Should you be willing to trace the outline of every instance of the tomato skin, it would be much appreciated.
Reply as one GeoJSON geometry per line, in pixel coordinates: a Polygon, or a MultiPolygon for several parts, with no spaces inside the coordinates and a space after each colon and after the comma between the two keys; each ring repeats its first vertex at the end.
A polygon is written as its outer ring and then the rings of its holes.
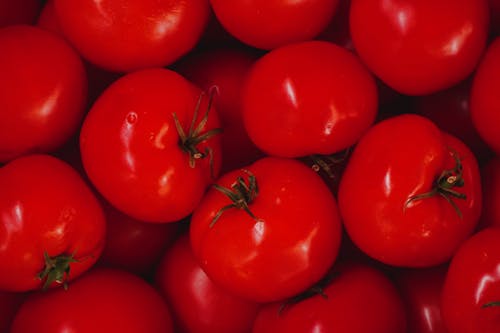
{"type": "Polygon", "coordinates": [[[500,99],[496,88],[500,83],[500,38],[497,38],[491,43],[476,72],[473,81],[470,100],[471,106],[471,114],[473,123],[483,140],[498,154],[500,153],[500,136],[497,125],[500,121],[500,115],[498,111],[500,104],[500,99]]]}
{"type": "Polygon", "coordinates": [[[493,226],[500,226],[500,157],[497,156],[492,159],[482,167],[481,172],[483,195],[483,206],[479,228],[481,229],[493,226]]]}
{"type": "Polygon", "coordinates": [[[460,248],[452,260],[446,278],[442,294],[442,315],[449,332],[456,333],[495,333],[500,331],[499,307],[481,308],[484,304],[500,300],[500,275],[498,269],[500,262],[500,228],[489,228],[476,234],[467,240],[460,248]]]}
{"type": "Polygon", "coordinates": [[[250,302],[236,297],[214,284],[208,277],[197,262],[191,250],[189,235],[185,234],[180,237],[165,254],[160,263],[156,275],[156,283],[164,296],[172,311],[174,319],[180,332],[189,333],[245,333],[250,331],[259,307],[257,303],[250,302]]]}
{"type": "Polygon", "coordinates": [[[0,29],[0,43],[2,50],[0,58],[0,116],[3,120],[0,124],[0,162],[6,162],[22,155],[36,152],[43,153],[52,151],[62,146],[77,129],[83,117],[84,107],[86,102],[87,80],[81,60],[75,51],[63,40],[41,29],[22,25],[17,25],[0,29]]]}
{"type": "Polygon", "coordinates": [[[31,24],[35,21],[42,3],[41,0],[18,0],[14,1],[10,0],[0,0],[0,28],[12,25],[21,24],[31,24]]]}
{"type": "Polygon", "coordinates": [[[42,282],[38,277],[45,267],[44,252],[53,257],[60,255],[73,255],[78,262],[70,264],[69,280],[74,279],[92,266],[98,258],[103,248],[105,236],[105,222],[102,210],[96,198],[75,170],[60,160],[47,155],[31,155],[14,160],[0,169],[0,185],[2,189],[0,193],[0,240],[3,245],[0,250],[0,290],[25,291],[42,288],[42,282]]]}
{"type": "Polygon", "coordinates": [[[346,230],[355,244],[366,253],[372,257],[390,265],[412,267],[423,267],[437,265],[449,260],[458,247],[473,231],[478,221],[481,210],[481,191],[479,171],[475,158],[468,148],[457,139],[440,131],[432,122],[421,116],[406,114],[385,120],[371,128],[359,142],[354,151],[343,174],[340,184],[338,197],[340,210],[346,230]],[[455,190],[466,195],[466,199],[451,198],[461,213],[462,219],[452,205],[439,195],[407,203],[411,197],[431,191],[442,172],[456,167],[453,150],[460,160],[463,168],[463,187],[456,187],[455,190]]]}
{"type": "Polygon", "coordinates": [[[10,332],[10,327],[16,313],[18,309],[21,305],[27,295],[24,293],[14,293],[10,292],[0,291],[0,332],[10,332]]]}
{"type": "Polygon", "coordinates": [[[283,303],[274,303],[264,306],[260,311],[254,323],[253,333],[306,333],[325,332],[348,333],[406,333],[406,320],[402,302],[395,287],[389,279],[379,271],[369,266],[355,263],[335,267],[338,273],[323,291],[327,295],[327,299],[317,295],[288,306],[279,315],[279,308],[283,303]]]}
{"type": "Polygon", "coordinates": [[[441,1],[421,0],[353,0],[350,13],[351,36],[356,50],[367,66],[383,81],[398,92],[409,95],[421,95],[428,94],[451,87],[466,78],[474,69],[485,47],[488,33],[489,12],[487,0],[445,0],[441,1]]]}
{"type": "Polygon", "coordinates": [[[209,11],[209,5],[207,0],[164,0],[160,1],[154,0],[91,0],[77,0],[69,2],[65,0],[54,0],[61,27],[65,34],[82,56],[92,63],[109,71],[126,72],[152,67],[162,67],[172,63],[193,48],[201,35],[208,19],[209,11]]]}
{"type": "MultiPolygon", "coordinates": [[[[193,251],[203,269],[214,282],[235,295],[257,302],[269,302],[292,296],[308,287],[321,278],[336,259],[341,237],[341,227],[335,199],[319,176],[306,166],[296,160],[268,157],[259,160],[245,169],[256,177],[259,189],[259,193],[253,202],[249,204],[249,208],[256,217],[257,221],[241,209],[230,209],[224,212],[213,226],[209,226],[220,209],[230,203],[230,199],[214,188],[210,189],[193,214],[190,227],[190,236],[193,251]]],[[[247,177],[247,173],[241,170],[235,170],[222,176],[216,183],[229,189],[238,176],[247,177]]]]}
{"type": "MultiPolygon", "coordinates": [[[[189,164],[190,156],[179,147],[180,138],[175,126],[173,112],[176,114],[185,132],[188,131],[201,91],[177,73],[166,69],[150,69],[129,74],[116,81],[100,96],[86,117],[81,131],[80,140],[82,158],[85,169],[90,179],[97,189],[113,206],[126,214],[139,220],[151,222],[173,222],[181,220],[192,212],[213,179],[208,157],[196,160],[193,169],[189,164]]],[[[217,176],[221,166],[220,137],[216,135],[197,146],[201,152],[210,147],[213,153],[213,175],[217,176]]],[[[219,127],[216,111],[212,106],[208,114],[208,120],[202,132],[219,127]]],[[[207,98],[203,98],[195,124],[199,124],[207,108],[207,98]]]]}
{"type": "Polygon", "coordinates": [[[333,16],[338,4],[338,0],[301,0],[297,1],[271,0],[228,1],[222,0],[210,0],[212,8],[217,18],[228,32],[246,44],[263,49],[271,49],[292,43],[310,40],[320,33],[328,24],[333,16]]]}
{"type": "Polygon", "coordinates": [[[161,297],[152,287],[138,277],[123,271],[107,269],[99,269],[87,273],[72,284],[67,291],[59,289],[43,293],[32,294],[21,307],[14,320],[11,333],[26,333],[30,332],[51,333],[73,332],[77,333],[90,332],[98,333],[115,332],[131,333],[148,332],[169,333],[173,332],[171,317],[168,309],[161,297]],[[56,314],[53,309],[57,309],[56,314]]]}
{"type": "Polygon", "coordinates": [[[284,157],[298,157],[313,154],[331,154],[345,149],[354,144],[374,121],[377,109],[377,91],[375,83],[370,74],[353,54],[334,44],[320,41],[313,41],[290,45],[271,51],[257,61],[248,76],[243,95],[243,117],[245,126],[252,141],[261,149],[270,155],[284,157]]]}

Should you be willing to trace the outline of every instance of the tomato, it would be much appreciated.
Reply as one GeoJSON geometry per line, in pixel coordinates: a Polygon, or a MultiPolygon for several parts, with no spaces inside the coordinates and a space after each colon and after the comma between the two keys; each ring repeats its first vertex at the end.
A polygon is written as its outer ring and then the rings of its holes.
{"type": "Polygon", "coordinates": [[[177,221],[191,214],[203,195],[207,187],[217,175],[221,166],[220,140],[218,135],[206,137],[210,133],[214,134],[219,125],[216,110],[208,105],[209,98],[191,83],[173,71],[158,68],[140,71],[126,75],[115,82],[98,99],[88,114],[81,129],[80,141],[83,164],[90,179],[97,189],[115,208],[136,219],[152,222],[172,222],[177,221]],[[181,132],[185,134],[185,138],[181,139],[181,132]]]}
{"type": "Polygon", "coordinates": [[[408,331],[405,333],[447,333],[441,314],[441,294],[448,266],[439,266],[427,269],[411,269],[404,270],[398,273],[396,279],[397,284],[405,305],[408,323],[408,331]]]}
{"type": "Polygon", "coordinates": [[[0,119],[0,162],[5,162],[26,154],[36,152],[47,152],[55,150],[62,145],[77,130],[83,116],[86,99],[87,82],[83,66],[79,57],[65,41],[41,29],[20,25],[0,29],[0,73],[0,119]]]}
{"type": "Polygon", "coordinates": [[[208,19],[209,11],[209,5],[207,0],[99,0],[75,0],[69,2],[65,0],[55,0],[55,6],[63,32],[84,58],[96,65],[110,71],[127,72],[152,67],[159,67],[169,65],[193,48],[200,37],[208,19]]]}
{"type": "Polygon", "coordinates": [[[321,278],[335,260],[340,243],[341,227],[335,199],[319,176],[306,166],[296,160],[268,157],[259,160],[246,168],[230,172],[222,176],[217,182],[216,188],[211,188],[193,213],[190,228],[190,235],[193,252],[210,279],[223,288],[241,297],[258,302],[269,302],[292,296],[308,287],[321,278]]]}
{"type": "Polygon", "coordinates": [[[41,0],[18,0],[14,1],[10,0],[0,0],[0,27],[18,24],[31,24],[35,21],[41,6],[41,0]]]}
{"type": "Polygon", "coordinates": [[[452,86],[463,80],[472,72],[479,60],[485,46],[488,33],[488,5],[486,0],[443,0],[439,1],[425,0],[352,0],[350,15],[351,36],[356,50],[366,65],[383,81],[395,90],[404,94],[413,95],[429,94],[452,86]]]}
{"type": "Polygon", "coordinates": [[[0,169],[0,244],[0,290],[25,291],[61,284],[78,276],[88,269],[96,262],[103,248],[105,236],[105,222],[102,210],[96,198],[76,171],[60,160],[47,155],[31,155],[14,160],[0,169]]]}
{"type": "Polygon", "coordinates": [[[250,332],[253,322],[258,310],[259,305],[236,297],[214,284],[207,276],[196,260],[191,250],[189,237],[186,233],[180,237],[166,253],[159,264],[156,276],[156,283],[164,296],[172,311],[174,320],[180,332],[191,333],[241,333],[250,332]]]}
{"type": "Polygon", "coordinates": [[[217,94],[214,101],[220,118],[223,131],[221,138],[223,162],[223,171],[229,171],[246,165],[253,162],[263,155],[249,138],[244,127],[243,120],[241,99],[243,82],[250,68],[256,59],[256,55],[247,51],[226,48],[201,52],[183,60],[177,67],[177,71],[193,82],[197,84],[204,90],[209,90],[212,86],[217,86],[217,94]]]}
{"type": "Polygon", "coordinates": [[[449,260],[458,247],[473,231],[478,221],[481,210],[481,191],[479,171],[475,158],[468,148],[457,139],[439,130],[432,122],[420,116],[407,114],[385,120],[372,127],[359,142],[353,152],[341,179],[338,197],[340,210],[346,230],[355,244],[368,255],[387,264],[398,266],[421,267],[437,265],[449,260]]]}
{"type": "Polygon", "coordinates": [[[166,305],[159,294],[147,283],[134,275],[119,270],[101,269],[89,272],[73,283],[67,291],[60,289],[54,290],[44,293],[37,293],[30,296],[21,307],[14,320],[11,333],[26,333],[30,332],[49,333],[84,332],[102,333],[111,332],[134,333],[150,332],[167,333],[173,332],[171,316],[166,305]]]}
{"type": "Polygon", "coordinates": [[[483,193],[483,204],[480,225],[480,229],[491,226],[500,226],[500,157],[497,156],[489,161],[481,170],[481,174],[483,193]]]}
{"type": "Polygon", "coordinates": [[[500,301],[500,273],[498,268],[500,264],[500,228],[491,228],[480,232],[470,238],[462,245],[452,260],[444,284],[442,295],[442,316],[450,333],[496,333],[500,331],[500,310],[498,306],[500,301]],[[497,306],[490,306],[492,302],[497,302],[497,306]]]}
{"type": "Polygon", "coordinates": [[[473,123],[483,140],[498,154],[500,153],[500,135],[497,124],[500,123],[500,115],[498,111],[500,107],[500,98],[495,88],[500,84],[500,38],[496,38],[490,45],[483,59],[478,68],[474,77],[470,100],[471,106],[471,114],[473,123]]]}
{"type": "Polygon", "coordinates": [[[328,24],[332,18],[338,4],[338,0],[302,0],[294,1],[272,0],[227,1],[223,0],[210,0],[212,8],[217,18],[225,29],[234,36],[246,44],[263,49],[271,49],[292,43],[310,40],[319,34],[328,24]]]}
{"type": "Polygon", "coordinates": [[[490,17],[491,27],[492,32],[497,35],[500,31],[500,1],[498,0],[489,0],[491,19],[490,17]]]}
{"type": "Polygon", "coordinates": [[[350,34],[349,25],[349,13],[351,0],[339,0],[338,8],[333,18],[329,24],[317,38],[318,39],[332,42],[349,50],[350,51],[355,52],[350,34]]]}
{"type": "Polygon", "coordinates": [[[259,313],[253,327],[253,333],[308,333],[325,332],[348,333],[406,333],[406,320],[402,302],[392,282],[379,271],[367,265],[351,263],[347,265],[338,266],[333,270],[334,274],[331,280],[322,290],[323,297],[318,294],[304,300],[289,304],[280,302],[264,306],[259,313]]]}
{"type": "Polygon", "coordinates": [[[8,332],[15,315],[18,309],[24,300],[26,293],[16,293],[0,291],[0,332],[8,332]]]}
{"type": "Polygon", "coordinates": [[[353,54],[340,47],[328,42],[313,41],[290,45],[271,51],[256,62],[249,74],[243,94],[243,117],[245,126],[252,141],[265,152],[271,155],[285,157],[296,157],[314,154],[331,154],[345,149],[354,144],[373,122],[377,111],[377,89],[373,78],[353,54]]]}

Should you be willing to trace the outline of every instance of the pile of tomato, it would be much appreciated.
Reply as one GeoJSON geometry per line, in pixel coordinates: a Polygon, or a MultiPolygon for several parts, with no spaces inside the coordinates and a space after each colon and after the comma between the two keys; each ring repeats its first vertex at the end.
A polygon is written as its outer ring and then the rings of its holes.
{"type": "Polygon", "coordinates": [[[500,1],[494,0],[49,0],[0,0],[0,333],[171,333],[500,333],[500,36],[500,1]]]}

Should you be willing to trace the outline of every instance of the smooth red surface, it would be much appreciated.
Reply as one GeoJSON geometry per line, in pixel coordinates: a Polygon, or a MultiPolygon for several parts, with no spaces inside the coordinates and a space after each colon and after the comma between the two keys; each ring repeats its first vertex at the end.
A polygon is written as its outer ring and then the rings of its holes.
{"type": "Polygon", "coordinates": [[[484,228],[492,226],[500,226],[500,157],[497,156],[489,161],[487,164],[482,167],[481,172],[483,195],[483,205],[480,224],[479,227],[484,228]]]}
{"type": "MultiPolygon", "coordinates": [[[[257,221],[241,209],[230,209],[224,212],[213,227],[209,226],[217,212],[223,207],[231,203],[229,198],[214,188],[210,189],[193,214],[190,227],[191,242],[194,254],[209,277],[217,284],[236,295],[258,302],[274,301],[292,296],[308,287],[322,277],[336,259],[340,243],[341,233],[340,219],[335,199],[319,176],[306,166],[295,160],[269,157],[264,158],[245,168],[255,176],[259,192],[255,200],[249,204],[249,208],[257,218],[257,221]]],[[[239,176],[246,178],[248,175],[240,169],[223,175],[216,183],[229,189],[239,176]]]]}
{"type": "Polygon", "coordinates": [[[411,267],[423,267],[437,265],[449,260],[460,244],[469,237],[478,222],[481,209],[481,194],[480,177],[476,159],[470,150],[457,139],[442,132],[429,120],[420,116],[407,114],[388,119],[374,126],[360,141],[352,154],[341,180],[338,197],[340,210],[346,230],[355,244],[366,253],[376,259],[391,265],[411,267]],[[406,204],[409,198],[432,190],[437,179],[443,171],[453,169],[456,164],[451,151],[456,151],[463,167],[464,186],[453,188],[458,192],[465,194],[467,199],[452,198],[461,212],[462,218],[457,214],[452,205],[439,195],[406,204]]]}
{"type": "Polygon", "coordinates": [[[134,275],[119,270],[99,269],[86,274],[72,284],[67,291],[60,289],[47,292],[34,294],[27,299],[20,309],[14,320],[11,333],[69,333],[103,333],[107,332],[140,333],[148,332],[155,333],[173,333],[172,320],[167,306],[159,294],[147,283],[134,275]]]}
{"type": "Polygon", "coordinates": [[[40,9],[42,5],[42,0],[0,0],[0,28],[5,27],[10,25],[21,24],[33,24],[35,21],[40,9]]]}
{"type": "Polygon", "coordinates": [[[76,132],[83,116],[86,101],[87,81],[83,65],[77,53],[62,39],[41,29],[23,25],[19,25],[0,29],[0,43],[2,51],[0,55],[0,111],[0,162],[5,162],[22,155],[37,152],[50,152],[62,146],[71,135],[76,132]]]}
{"type": "Polygon", "coordinates": [[[406,333],[406,320],[403,305],[397,291],[391,281],[380,272],[369,266],[358,264],[350,264],[335,268],[338,273],[327,287],[323,288],[326,298],[316,295],[285,308],[280,315],[279,310],[282,303],[271,304],[262,308],[254,324],[252,333],[311,333],[324,332],[347,333],[406,333]]]}
{"type": "Polygon", "coordinates": [[[156,276],[156,283],[164,296],[172,311],[173,317],[179,332],[188,333],[246,333],[250,332],[259,307],[257,303],[247,301],[234,296],[213,283],[205,273],[196,260],[192,252],[188,235],[182,235],[166,253],[159,264],[156,276]]]}
{"type": "Polygon", "coordinates": [[[450,333],[496,333],[500,331],[500,307],[481,308],[486,303],[500,301],[500,228],[491,228],[482,231],[467,240],[461,247],[451,262],[445,281],[442,297],[442,316],[450,333]]]}
{"type": "Polygon", "coordinates": [[[0,290],[24,291],[42,288],[42,282],[37,275],[44,270],[44,251],[52,258],[59,255],[73,255],[78,262],[70,264],[69,280],[74,279],[92,266],[98,258],[104,245],[105,235],[105,222],[102,210],[96,198],[76,171],[63,162],[47,155],[32,155],[14,160],[0,169],[0,241],[0,290]]]}
{"type": "Polygon", "coordinates": [[[298,157],[313,154],[331,154],[347,148],[354,144],[373,122],[377,111],[377,89],[373,78],[356,56],[335,44],[321,41],[312,41],[290,45],[271,51],[257,61],[249,74],[243,94],[243,110],[244,124],[251,139],[261,150],[273,156],[290,157],[298,157]]]}
{"type": "Polygon", "coordinates": [[[350,15],[351,36],[356,50],[367,66],[385,83],[400,93],[411,95],[420,95],[432,93],[453,86],[468,76],[476,66],[485,47],[488,34],[489,13],[487,0],[352,0],[350,15]]]}
{"type": "Polygon", "coordinates": [[[24,300],[26,296],[24,293],[16,293],[10,292],[0,291],[0,332],[9,332],[11,324],[18,309],[24,300]]]}

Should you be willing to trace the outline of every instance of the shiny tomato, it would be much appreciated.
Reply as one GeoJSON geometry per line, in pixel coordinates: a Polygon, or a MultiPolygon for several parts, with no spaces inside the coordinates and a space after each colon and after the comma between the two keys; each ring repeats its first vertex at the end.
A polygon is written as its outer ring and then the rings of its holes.
{"type": "Polygon", "coordinates": [[[458,247],[473,231],[478,221],[481,210],[481,191],[479,171],[475,157],[466,146],[457,139],[441,131],[429,120],[420,116],[407,114],[387,119],[374,126],[359,142],[353,152],[342,177],[338,195],[340,211],[347,231],[354,243],[367,254],[387,264],[399,266],[418,267],[433,266],[449,260],[458,247]]]}
{"type": "Polygon", "coordinates": [[[119,270],[99,269],[86,274],[73,283],[67,291],[61,289],[49,291],[45,293],[36,293],[30,296],[21,307],[13,322],[11,333],[56,333],[79,332],[106,333],[112,332],[131,333],[169,333],[173,332],[171,317],[167,306],[159,294],[147,283],[134,275],[119,270]]]}
{"type": "Polygon", "coordinates": [[[483,206],[480,224],[480,228],[483,228],[493,226],[500,226],[500,157],[498,156],[489,161],[481,170],[481,174],[483,193],[483,206]]]}
{"type": "Polygon", "coordinates": [[[82,159],[87,174],[100,193],[116,208],[130,216],[140,220],[151,222],[172,222],[177,221],[189,215],[200,200],[208,186],[218,174],[221,165],[220,140],[216,130],[219,124],[215,109],[208,104],[209,97],[177,73],[166,69],[150,69],[129,74],[119,79],[106,90],[95,103],[85,119],[81,132],[80,139],[82,159]]]}
{"type": "Polygon", "coordinates": [[[238,296],[258,302],[269,302],[292,296],[308,287],[321,278],[330,267],[336,258],[340,242],[341,228],[336,201],[328,188],[314,171],[296,160],[268,157],[260,160],[244,169],[227,173],[218,180],[215,188],[210,189],[193,214],[190,229],[191,242],[194,254],[209,277],[217,284],[238,296]]]}
{"type": "Polygon", "coordinates": [[[98,66],[111,71],[126,72],[152,67],[161,67],[172,63],[193,48],[201,35],[208,19],[209,11],[209,4],[207,0],[92,0],[55,0],[55,6],[63,32],[84,58],[98,66]]]}
{"type": "Polygon", "coordinates": [[[260,149],[271,155],[285,157],[296,157],[314,154],[331,154],[346,149],[355,143],[374,121],[377,109],[377,89],[374,81],[370,74],[353,54],[334,44],[320,41],[314,41],[290,45],[271,51],[256,62],[248,76],[243,96],[243,110],[244,124],[251,139],[260,149]]]}
{"type": "Polygon", "coordinates": [[[500,228],[489,228],[478,233],[466,241],[460,248],[451,262],[444,285],[442,296],[442,316],[450,333],[500,333],[500,241],[500,228]]]}
{"type": "Polygon", "coordinates": [[[240,1],[210,0],[214,12],[218,19],[226,30],[241,41],[252,46],[263,49],[270,49],[289,44],[309,40],[315,37],[327,26],[334,14],[339,0],[297,0],[293,1],[279,0],[256,0],[240,1]]]}
{"type": "Polygon", "coordinates": [[[347,333],[406,333],[406,320],[402,302],[394,285],[385,275],[370,266],[351,263],[334,269],[334,274],[328,284],[322,288],[322,295],[316,294],[309,298],[290,304],[280,302],[267,305],[261,309],[254,323],[253,333],[311,333],[324,332],[347,333]]]}
{"type": "Polygon", "coordinates": [[[180,332],[187,333],[249,333],[258,310],[259,305],[234,296],[216,285],[209,279],[196,260],[192,252],[188,235],[182,235],[166,253],[159,265],[156,276],[156,283],[171,308],[174,320],[180,332]]]}
{"type": "Polygon", "coordinates": [[[96,262],[104,246],[105,234],[105,222],[102,210],[96,198],[76,171],[63,162],[47,155],[31,155],[14,160],[0,169],[0,244],[0,273],[0,290],[25,291],[61,284],[78,276],[88,269],[96,262]]]}
{"type": "Polygon", "coordinates": [[[62,39],[41,29],[20,25],[0,29],[0,86],[0,162],[5,162],[22,155],[35,152],[48,152],[59,148],[76,131],[83,117],[86,100],[87,81],[83,65],[77,53],[62,39]]]}
{"type": "Polygon", "coordinates": [[[0,27],[18,24],[33,24],[38,14],[42,4],[42,0],[0,0],[0,27]]]}
{"type": "Polygon", "coordinates": [[[475,74],[473,82],[470,100],[471,106],[471,114],[474,125],[485,142],[498,154],[500,154],[500,131],[497,129],[500,122],[500,112],[498,112],[500,105],[500,96],[496,88],[500,85],[500,37],[492,42],[487,51],[475,74]]]}
{"type": "Polygon", "coordinates": [[[485,46],[488,33],[488,7],[487,0],[442,0],[438,1],[426,0],[352,0],[350,15],[351,34],[356,51],[371,70],[388,85],[399,92],[410,95],[420,95],[427,94],[451,87],[466,78],[473,70],[479,60],[485,46]]]}

